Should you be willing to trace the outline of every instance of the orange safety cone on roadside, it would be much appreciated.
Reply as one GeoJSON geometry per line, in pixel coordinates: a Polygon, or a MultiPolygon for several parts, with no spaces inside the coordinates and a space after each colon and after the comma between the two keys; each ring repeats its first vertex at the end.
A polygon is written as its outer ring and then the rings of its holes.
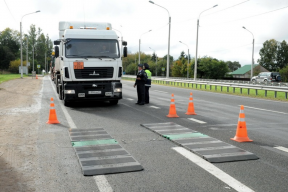
{"type": "Polygon", "coordinates": [[[36,75],[36,79],[38,79],[37,73],[36,75]]]}
{"type": "Polygon", "coordinates": [[[172,94],[171,102],[170,106],[169,113],[167,116],[167,117],[174,118],[179,117],[176,112],[176,107],[175,103],[174,94],[172,94]]]}
{"type": "Polygon", "coordinates": [[[241,104],[239,118],[237,127],[236,134],[234,138],[232,138],[230,139],[238,142],[251,142],[254,140],[250,140],[248,136],[246,125],[245,118],[244,110],[244,106],[242,105],[241,104]]]}
{"type": "Polygon", "coordinates": [[[50,124],[58,124],[60,123],[57,118],[56,111],[54,107],[55,107],[54,102],[54,100],[52,96],[51,98],[50,109],[49,116],[49,120],[45,123],[50,124]]]}
{"type": "Polygon", "coordinates": [[[190,95],[188,107],[187,112],[184,114],[189,115],[198,115],[195,113],[193,100],[192,93],[191,91],[190,95]]]}

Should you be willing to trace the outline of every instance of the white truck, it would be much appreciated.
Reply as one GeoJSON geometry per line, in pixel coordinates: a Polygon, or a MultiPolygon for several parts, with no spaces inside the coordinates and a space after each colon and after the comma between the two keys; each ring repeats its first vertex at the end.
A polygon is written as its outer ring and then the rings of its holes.
{"type": "Polygon", "coordinates": [[[122,56],[127,58],[127,42],[122,41],[120,46],[119,39],[115,31],[113,31],[110,23],[88,22],[77,22],[59,21],[59,39],[54,42],[55,48],[55,66],[56,88],[60,99],[64,101],[64,105],[67,106],[69,102],[86,100],[93,101],[97,100],[108,101],[112,104],[117,104],[118,100],[122,99],[122,85],[121,81],[122,71],[122,56]]]}

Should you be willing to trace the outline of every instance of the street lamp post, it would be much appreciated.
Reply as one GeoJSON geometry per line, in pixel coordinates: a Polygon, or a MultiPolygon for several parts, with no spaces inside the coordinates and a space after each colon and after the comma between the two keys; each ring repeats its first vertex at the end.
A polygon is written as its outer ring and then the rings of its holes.
{"type": "Polygon", "coordinates": [[[34,70],[34,45],[32,46],[33,48],[32,50],[33,54],[33,72],[34,70]]]}
{"type": "Polygon", "coordinates": [[[189,55],[190,57],[189,50],[189,46],[186,44],[180,41],[179,42],[187,46],[188,50],[188,57],[187,70],[187,80],[189,77],[189,55]]]}
{"type": "Polygon", "coordinates": [[[151,32],[153,30],[150,30],[146,32],[141,35],[139,39],[139,63],[137,64],[140,64],[140,55],[141,51],[140,53],[141,47],[141,37],[145,34],[151,32]]]}
{"type": "Polygon", "coordinates": [[[23,16],[22,16],[20,24],[20,48],[21,52],[20,50],[21,54],[20,52],[21,62],[21,78],[23,78],[23,65],[22,50],[22,21],[23,17],[28,15],[40,12],[40,10],[38,10],[38,11],[26,14],[23,16]]]}
{"type": "Polygon", "coordinates": [[[26,37],[26,45],[27,43],[26,48],[26,59],[27,73],[26,72],[27,76],[29,72],[28,73],[29,69],[28,71],[28,34],[26,37]]]}
{"type": "Polygon", "coordinates": [[[157,76],[157,59],[158,61],[157,56],[155,53],[155,50],[150,47],[148,47],[152,50],[153,50],[156,57],[156,78],[157,76]]]}
{"type": "Polygon", "coordinates": [[[168,12],[169,18],[169,26],[168,41],[168,49],[167,62],[166,77],[167,78],[169,78],[169,71],[170,55],[170,39],[171,23],[171,17],[169,11],[165,8],[159,5],[154,3],[154,2],[150,0],[149,2],[160,7],[164,9],[168,12]]]}
{"type": "Polygon", "coordinates": [[[211,9],[219,5],[214,5],[214,6],[201,12],[199,15],[198,19],[197,20],[197,28],[196,43],[196,53],[195,58],[194,73],[194,81],[196,81],[197,75],[197,62],[198,46],[198,40],[199,24],[199,20],[202,13],[211,9]]]}
{"type": "Polygon", "coordinates": [[[252,51],[252,60],[251,71],[250,78],[251,80],[253,76],[254,62],[254,43],[255,39],[254,41],[254,36],[252,32],[247,29],[243,26],[243,28],[250,32],[252,34],[253,38],[253,43],[252,41],[253,46],[252,51]]]}

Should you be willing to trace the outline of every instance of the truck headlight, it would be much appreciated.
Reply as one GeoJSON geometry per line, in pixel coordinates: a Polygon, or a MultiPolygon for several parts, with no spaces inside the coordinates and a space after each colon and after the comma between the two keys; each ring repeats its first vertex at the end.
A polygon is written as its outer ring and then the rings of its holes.
{"type": "Polygon", "coordinates": [[[75,90],[64,90],[64,93],[67,94],[75,94],[75,90]]]}
{"type": "Polygon", "coordinates": [[[114,91],[115,93],[120,92],[122,92],[122,88],[115,88],[114,91]]]}

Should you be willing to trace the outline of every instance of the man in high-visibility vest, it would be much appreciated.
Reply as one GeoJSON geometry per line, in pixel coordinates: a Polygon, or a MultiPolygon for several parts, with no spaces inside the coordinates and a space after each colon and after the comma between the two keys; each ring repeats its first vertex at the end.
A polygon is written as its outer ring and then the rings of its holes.
{"type": "Polygon", "coordinates": [[[151,86],[151,80],[152,74],[150,70],[148,69],[150,69],[148,64],[146,63],[144,63],[144,68],[145,72],[147,75],[147,79],[145,83],[145,104],[149,104],[149,89],[151,86]]]}

